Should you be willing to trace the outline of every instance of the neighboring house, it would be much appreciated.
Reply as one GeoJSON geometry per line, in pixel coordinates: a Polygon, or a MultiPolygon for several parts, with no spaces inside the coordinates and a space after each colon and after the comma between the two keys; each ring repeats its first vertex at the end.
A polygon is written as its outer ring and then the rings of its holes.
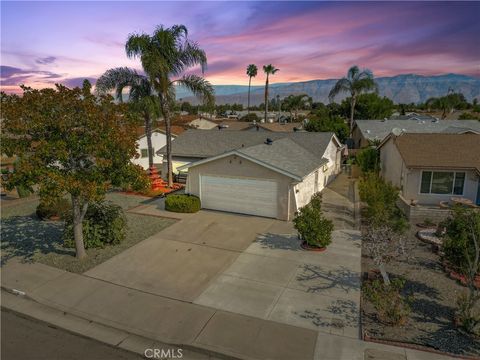
{"type": "Polygon", "coordinates": [[[411,113],[406,113],[405,115],[395,114],[390,117],[390,120],[409,120],[426,121],[430,121],[437,120],[439,119],[431,115],[425,114],[421,114],[413,112],[409,112],[411,113]]]}
{"type": "MultiPolygon", "coordinates": [[[[144,127],[140,127],[137,133],[141,134],[136,141],[137,147],[138,158],[133,158],[131,161],[135,164],[142,166],[146,170],[148,170],[149,166],[147,139],[145,133],[144,127]]],[[[158,154],[156,150],[163,148],[166,144],[166,138],[165,131],[159,128],[152,130],[152,145],[154,157],[153,158],[154,166],[161,167],[163,162],[163,156],[158,154]]],[[[172,141],[176,135],[173,135],[175,132],[172,128],[172,141]]]]}
{"type": "Polygon", "coordinates": [[[217,127],[218,124],[210,120],[202,118],[198,118],[188,123],[188,127],[189,125],[192,129],[193,128],[201,130],[209,130],[214,128],[217,127]]]}
{"type": "Polygon", "coordinates": [[[353,130],[352,136],[354,144],[354,148],[362,148],[368,146],[370,141],[382,141],[395,129],[405,133],[466,133],[464,132],[480,133],[480,121],[474,120],[422,120],[407,119],[403,120],[356,120],[353,130]]]}
{"type": "Polygon", "coordinates": [[[459,134],[418,134],[406,133],[399,136],[390,135],[379,146],[380,154],[381,174],[384,178],[400,188],[402,197],[408,202],[414,200],[420,205],[438,205],[442,201],[450,202],[451,197],[463,197],[469,199],[476,204],[480,204],[480,135],[471,133],[459,134]]]}
{"type": "MultiPolygon", "coordinates": [[[[278,132],[214,131],[188,130],[177,138],[172,145],[172,154],[175,167],[181,171],[188,171],[186,192],[200,197],[203,208],[270,217],[285,220],[291,220],[297,210],[309,202],[313,194],[323,189],[340,171],[342,145],[333,133],[295,132],[278,132]]],[[[160,154],[164,153],[165,149],[160,149],[160,154]]]]}

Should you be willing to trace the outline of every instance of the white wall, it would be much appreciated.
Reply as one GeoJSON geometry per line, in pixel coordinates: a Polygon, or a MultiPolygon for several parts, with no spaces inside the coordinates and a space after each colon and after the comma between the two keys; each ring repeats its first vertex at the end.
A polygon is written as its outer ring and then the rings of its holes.
{"type": "MultiPolygon", "coordinates": [[[[154,154],[153,160],[154,164],[162,164],[163,160],[163,155],[157,155],[156,153],[158,150],[166,145],[166,135],[160,132],[156,131],[152,133],[152,146],[154,150],[153,152],[154,154]]],[[[147,149],[147,139],[145,135],[136,141],[137,147],[137,152],[139,157],[132,159],[132,162],[141,166],[147,170],[149,166],[148,156],[144,158],[141,157],[141,149],[147,149]]],[[[171,140],[174,140],[173,136],[171,140]]]]}

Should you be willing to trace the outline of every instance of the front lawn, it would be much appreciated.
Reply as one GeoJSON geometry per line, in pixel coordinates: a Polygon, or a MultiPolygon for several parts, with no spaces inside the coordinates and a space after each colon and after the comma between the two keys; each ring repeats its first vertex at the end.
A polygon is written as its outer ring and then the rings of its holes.
{"type": "MultiPolygon", "coordinates": [[[[431,245],[424,243],[415,237],[415,232],[419,229],[412,225],[408,239],[409,259],[394,259],[387,265],[387,269],[393,277],[400,276],[406,279],[405,292],[413,295],[412,310],[404,326],[391,326],[381,323],[377,318],[374,307],[369,303],[363,300],[362,309],[362,323],[363,329],[371,338],[421,345],[441,351],[464,355],[480,356],[480,340],[464,333],[454,326],[453,320],[456,307],[456,299],[459,293],[465,292],[466,288],[447,276],[440,262],[440,257],[432,251],[431,245]]],[[[362,253],[362,271],[366,272],[375,268],[364,247],[362,253]]]]}
{"type": "Polygon", "coordinates": [[[38,262],[76,273],[82,273],[118,254],[128,248],[164,229],[175,222],[175,220],[126,212],[130,208],[146,203],[151,200],[145,197],[115,193],[108,193],[107,199],[123,208],[127,219],[128,229],[125,240],[120,244],[103,248],[87,250],[87,258],[81,261],[76,259],[74,249],[64,248],[62,240],[63,222],[59,221],[40,221],[35,214],[35,210],[38,204],[38,200],[23,202],[2,206],[1,223],[1,245],[2,255],[1,259],[2,265],[14,256],[29,261],[38,262]]]}

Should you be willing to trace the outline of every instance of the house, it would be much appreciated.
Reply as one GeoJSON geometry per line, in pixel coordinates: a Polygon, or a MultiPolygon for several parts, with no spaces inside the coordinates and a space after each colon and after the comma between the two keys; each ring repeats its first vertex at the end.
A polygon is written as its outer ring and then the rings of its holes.
{"type": "MultiPolygon", "coordinates": [[[[145,132],[145,127],[138,127],[137,132],[138,138],[136,142],[137,148],[138,157],[131,159],[132,163],[142,166],[146,171],[149,167],[149,160],[148,153],[147,138],[145,132]]],[[[155,166],[161,167],[163,162],[163,156],[157,153],[156,150],[163,148],[166,144],[166,139],[165,130],[160,128],[152,129],[152,135],[153,161],[155,166]]],[[[172,126],[172,140],[179,134],[185,130],[182,127],[172,126]]]]}
{"type": "Polygon", "coordinates": [[[379,142],[386,138],[395,128],[402,132],[411,133],[463,133],[465,132],[480,133],[480,121],[472,120],[426,120],[404,119],[402,120],[356,120],[354,126],[352,134],[354,148],[361,148],[369,146],[370,142],[375,141],[379,142]]]}
{"type": "Polygon", "coordinates": [[[450,202],[452,197],[462,197],[470,200],[474,203],[480,204],[480,135],[472,133],[457,134],[445,133],[439,134],[405,133],[398,136],[391,134],[379,145],[381,173],[383,177],[401,189],[401,197],[408,203],[414,203],[420,205],[434,205],[438,207],[440,202],[450,202]]]}
{"type": "Polygon", "coordinates": [[[427,121],[432,121],[437,120],[439,119],[435,117],[427,114],[421,114],[414,112],[409,112],[404,115],[398,114],[393,114],[390,118],[390,120],[408,120],[427,121]]]}
{"type": "MultiPolygon", "coordinates": [[[[293,132],[277,132],[217,131],[188,130],[177,138],[172,145],[172,153],[174,165],[179,171],[188,171],[186,192],[200,197],[203,208],[290,220],[298,209],[308,203],[313,194],[323,189],[340,171],[342,145],[333,133],[293,132]]],[[[162,148],[159,153],[165,153],[162,148]]]]}
{"type": "Polygon", "coordinates": [[[190,122],[188,124],[189,127],[202,130],[209,130],[214,128],[217,127],[218,124],[213,121],[203,118],[198,118],[194,120],[193,120],[190,122]]]}

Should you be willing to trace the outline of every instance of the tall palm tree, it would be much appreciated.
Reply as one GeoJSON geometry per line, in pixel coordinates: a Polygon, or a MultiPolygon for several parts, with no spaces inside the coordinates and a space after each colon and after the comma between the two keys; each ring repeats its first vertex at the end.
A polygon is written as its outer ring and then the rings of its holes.
{"type": "Polygon", "coordinates": [[[209,106],[214,103],[214,90],[210,83],[201,76],[191,74],[187,75],[183,74],[188,68],[200,65],[203,74],[206,68],[207,60],[205,51],[200,48],[198,44],[188,39],[188,29],[183,25],[175,25],[169,28],[159,25],[151,35],[145,34],[130,34],[125,47],[128,58],[140,58],[143,69],[157,94],[161,111],[165,120],[166,134],[167,172],[168,186],[173,187],[171,143],[171,115],[175,101],[175,94],[176,86],[182,86],[191,91],[194,95],[202,97],[209,106]]]}
{"type": "Polygon", "coordinates": [[[133,106],[135,110],[143,115],[145,126],[145,133],[147,141],[149,168],[153,168],[153,150],[151,137],[152,133],[152,118],[158,118],[160,115],[160,109],[152,84],[146,76],[138,74],[135,70],[125,67],[120,67],[107,70],[96,82],[96,92],[100,94],[109,92],[114,90],[116,99],[121,102],[123,101],[122,93],[125,88],[129,88],[129,101],[133,106]]]}
{"type": "Polygon", "coordinates": [[[250,95],[251,81],[252,77],[254,77],[257,75],[258,71],[258,69],[256,65],[255,64],[251,64],[249,65],[248,65],[246,73],[249,77],[248,96],[247,112],[249,113],[250,111],[250,95]]]}
{"type": "Polygon", "coordinates": [[[265,114],[264,118],[266,122],[267,120],[268,106],[268,100],[269,80],[269,74],[273,75],[281,69],[276,68],[271,64],[267,65],[264,65],[263,68],[264,73],[268,76],[266,77],[265,92],[265,114]]]}
{"type": "Polygon", "coordinates": [[[306,94],[301,94],[299,95],[289,95],[284,101],[285,107],[290,113],[292,119],[297,120],[298,116],[298,111],[303,109],[310,108],[313,101],[311,97],[310,97],[306,94]]]}
{"type": "Polygon", "coordinates": [[[350,94],[350,118],[349,122],[350,136],[352,135],[354,116],[354,111],[357,99],[360,94],[377,89],[373,76],[373,74],[369,69],[360,70],[358,66],[354,65],[349,69],[346,77],[339,79],[329,93],[329,98],[332,103],[336,95],[340,93],[345,92],[350,94]]]}

